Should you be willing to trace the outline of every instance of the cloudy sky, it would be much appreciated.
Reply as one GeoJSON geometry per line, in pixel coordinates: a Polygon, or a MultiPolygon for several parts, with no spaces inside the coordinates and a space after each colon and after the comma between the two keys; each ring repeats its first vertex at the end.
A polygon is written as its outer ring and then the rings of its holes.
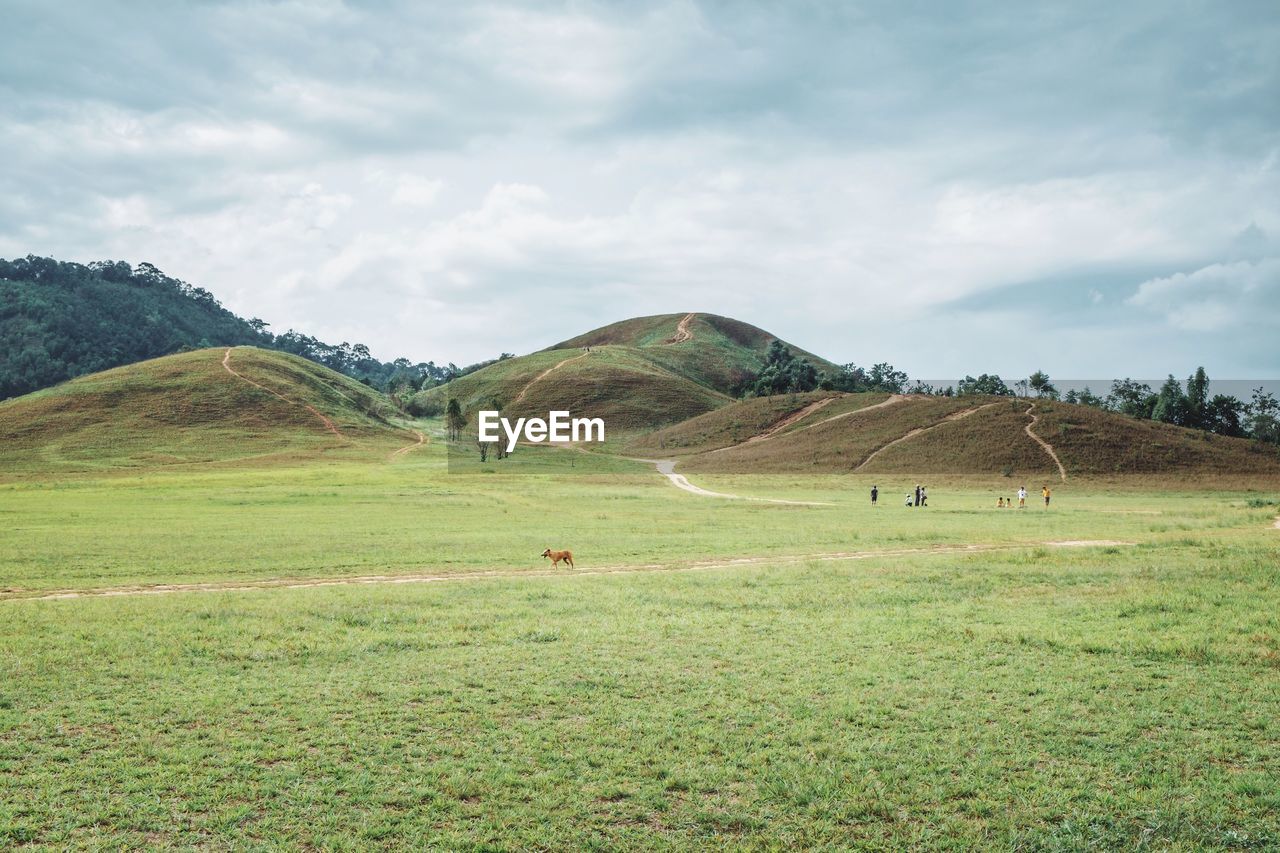
{"type": "Polygon", "coordinates": [[[526,352],[625,316],[698,310],[752,322],[836,361],[889,361],[919,377],[1044,369],[1058,378],[1184,375],[1201,363],[1217,378],[1276,378],[1280,366],[1280,7],[1273,1],[1020,4],[876,2],[701,3],[145,2],[0,0],[0,258],[36,253],[71,260],[142,260],[212,291],[232,310],[334,341],[365,341],[378,356],[465,363],[506,351],[526,352]]]}

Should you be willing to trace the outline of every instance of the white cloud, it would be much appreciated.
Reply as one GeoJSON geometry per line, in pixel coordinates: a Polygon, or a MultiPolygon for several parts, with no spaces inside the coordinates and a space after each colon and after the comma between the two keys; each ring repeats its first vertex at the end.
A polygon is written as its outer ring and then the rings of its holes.
{"type": "Polygon", "coordinates": [[[1273,329],[1280,326],[1280,258],[1265,258],[1257,262],[1245,261],[1212,264],[1192,271],[1144,281],[1127,301],[1132,305],[1162,314],[1170,325],[1181,330],[1205,332],[1223,331],[1261,323],[1273,329]]]}
{"type": "Polygon", "coordinates": [[[436,201],[443,187],[443,181],[436,179],[430,179],[415,175],[402,175],[395,183],[395,188],[391,197],[392,203],[418,207],[429,207],[436,201]]]}
{"type": "MultiPolygon", "coordinates": [[[[1115,8],[1102,41],[1086,15],[1009,16],[999,3],[921,19],[870,7],[727,7],[673,0],[636,9],[585,3],[552,8],[512,4],[217,3],[150,9],[50,6],[58,39],[24,42],[13,27],[0,34],[0,256],[37,252],[70,259],[145,259],[222,297],[232,309],[337,340],[366,340],[379,355],[471,361],[504,350],[525,351],[628,314],[705,309],[755,322],[835,359],[893,360],[914,373],[946,373],[945,363],[1016,373],[1042,366],[1000,340],[1013,320],[1047,350],[1108,365],[1176,357],[1179,342],[1153,333],[1169,325],[1201,335],[1207,365],[1238,351],[1235,324],[1274,318],[1274,249],[1265,235],[1280,233],[1280,170],[1276,166],[1277,26],[1217,4],[1175,19],[1144,7],[1115,8]],[[1097,305],[1092,322],[1114,324],[1089,348],[1055,308],[1066,285],[1097,305]],[[1145,282],[1124,306],[1114,284],[1135,270],[1195,270],[1145,282]],[[996,302],[959,330],[955,303],[988,295],[996,302]],[[1191,93],[1181,83],[1192,70],[1204,86],[1191,93]],[[1017,285],[1018,305],[995,300],[1017,285]]],[[[1276,357],[1253,347],[1256,371],[1280,370],[1276,357]]]]}

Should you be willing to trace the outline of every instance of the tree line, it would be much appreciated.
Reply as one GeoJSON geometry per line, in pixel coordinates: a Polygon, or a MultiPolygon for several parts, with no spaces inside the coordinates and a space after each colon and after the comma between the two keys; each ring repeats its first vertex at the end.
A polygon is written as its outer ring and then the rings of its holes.
{"type": "Polygon", "coordinates": [[[82,375],[190,349],[218,346],[252,345],[295,354],[345,374],[401,400],[418,390],[437,385],[512,355],[508,355],[460,368],[454,364],[414,363],[402,357],[386,363],[374,358],[366,345],[345,343],[334,345],[293,330],[273,335],[263,320],[242,318],[224,308],[210,292],[169,276],[147,262],[134,266],[122,261],[99,261],[86,265],[30,255],[12,260],[0,259],[0,399],[21,395],[82,375]]]}

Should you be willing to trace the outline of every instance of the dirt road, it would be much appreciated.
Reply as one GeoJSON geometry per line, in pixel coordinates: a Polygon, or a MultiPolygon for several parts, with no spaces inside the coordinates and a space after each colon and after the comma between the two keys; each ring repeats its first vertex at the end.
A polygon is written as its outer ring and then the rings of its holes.
{"type": "Polygon", "coordinates": [[[761,502],[786,505],[809,506],[834,506],[834,504],[821,502],[797,501],[746,496],[711,491],[692,484],[685,476],[674,471],[676,460],[643,459],[631,458],[631,461],[643,462],[655,465],[657,471],[667,477],[670,482],[678,488],[696,495],[707,497],[761,502]]]}
{"type": "Polygon", "coordinates": [[[526,570],[501,569],[476,571],[467,573],[412,573],[323,578],[280,578],[243,582],[237,581],[52,590],[23,594],[21,590],[0,593],[0,602],[40,601],[195,593],[224,593],[282,589],[291,590],[340,586],[438,583],[500,579],[572,579],[595,576],[650,573],[681,573],[766,565],[793,565],[798,563],[845,561],[916,555],[968,555],[1010,551],[1034,547],[1057,547],[1061,548],[1127,546],[1133,543],[1110,540],[1072,540],[1068,541],[1044,541],[999,545],[957,545],[861,551],[822,552],[794,555],[756,556],[665,564],[659,563],[622,566],[607,566],[577,570],[530,569],[526,570]]]}

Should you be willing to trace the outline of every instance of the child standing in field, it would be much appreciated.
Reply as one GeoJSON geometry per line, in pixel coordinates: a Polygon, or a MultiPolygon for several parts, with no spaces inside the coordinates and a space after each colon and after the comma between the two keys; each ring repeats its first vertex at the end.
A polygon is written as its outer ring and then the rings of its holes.
{"type": "Polygon", "coordinates": [[[1046,483],[1042,489],[1042,493],[1046,510],[1049,507],[1051,495],[1051,491],[1046,483]]]}
{"type": "Polygon", "coordinates": [[[1020,486],[1017,494],[1018,496],[1018,508],[1021,509],[1025,508],[1025,502],[1027,494],[1027,491],[1024,486],[1020,486]]]}
{"type": "Polygon", "coordinates": [[[870,496],[872,505],[876,505],[878,498],[878,486],[873,485],[870,492],[870,496]]]}

